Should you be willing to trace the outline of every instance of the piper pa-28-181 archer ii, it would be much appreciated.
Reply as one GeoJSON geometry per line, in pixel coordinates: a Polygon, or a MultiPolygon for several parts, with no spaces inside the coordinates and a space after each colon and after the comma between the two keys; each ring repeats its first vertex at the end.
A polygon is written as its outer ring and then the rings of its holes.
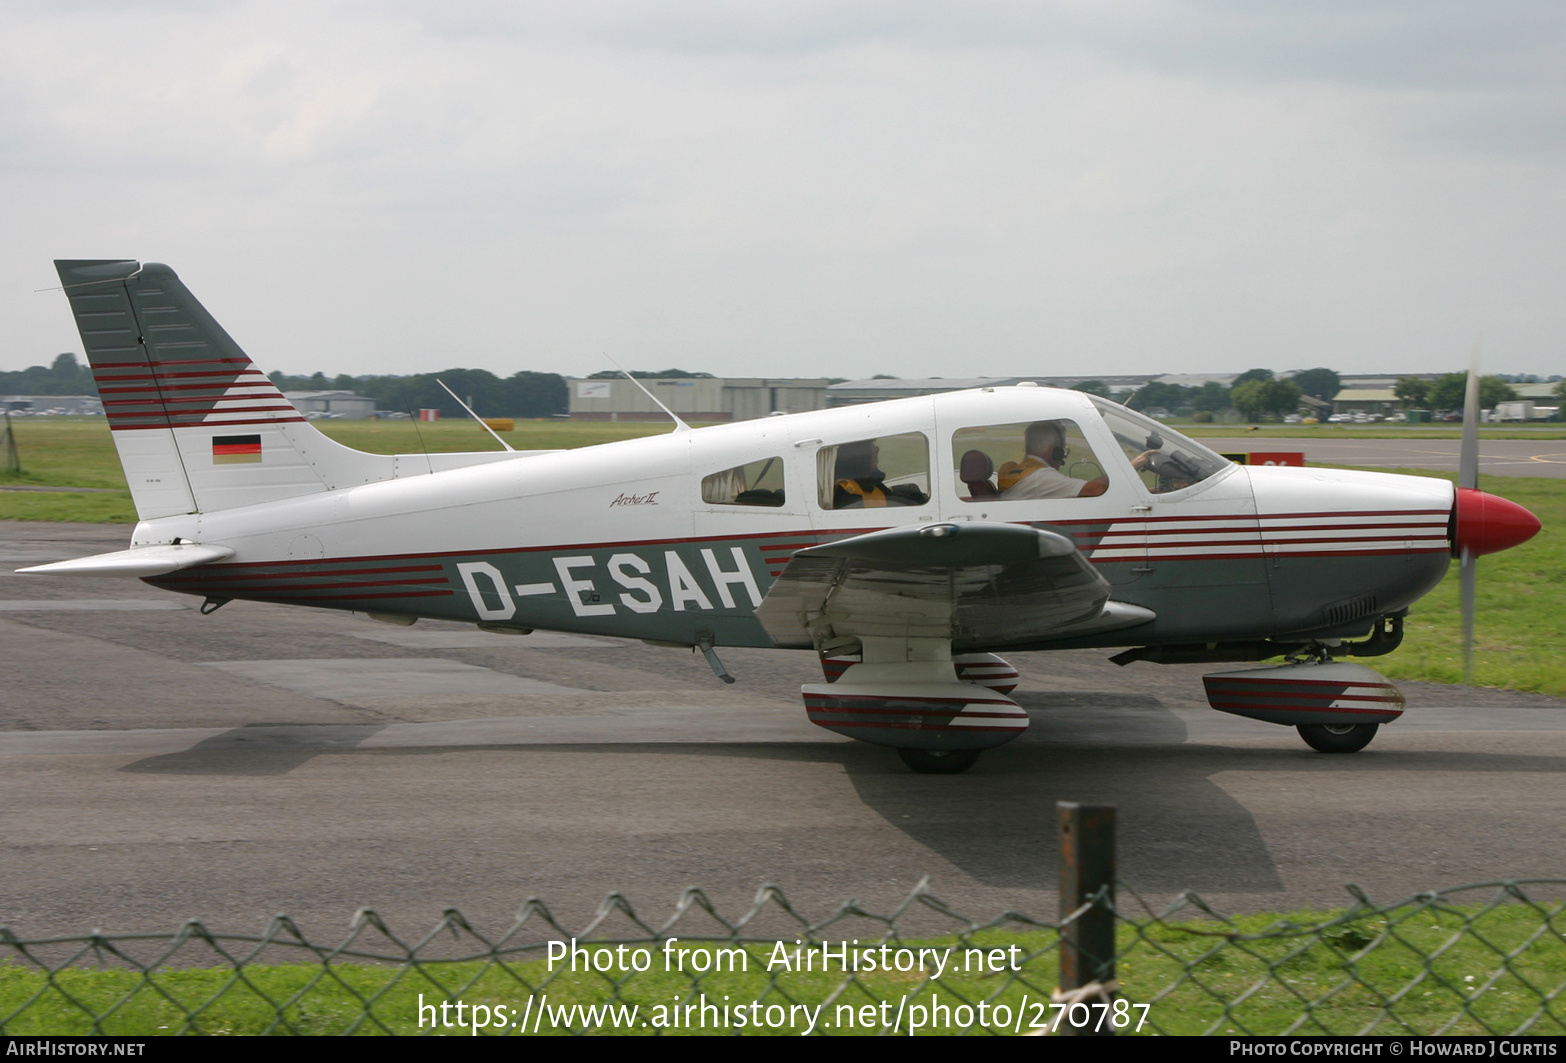
{"type": "Polygon", "coordinates": [[[704,427],[566,451],[374,455],[341,446],[310,425],[165,266],[125,260],[57,261],[139,516],[129,549],[20,571],[126,576],[204,599],[203,614],[236,599],[356,611],[399,624],[440,617],[503,633],[550,628],[702,649],[717,676],[731,682],[715,650],[737,646],[814,650],[826,676],[801,688],[810,721],[853,738],[893,748],[918,772],[956,773],[1028,728],[1028,714],[1008,696],[1019,675],[998,653],[1088,647],[1123,648],[1114,662],[1286,662],[1206,677],[1213,708],[1297,729],[1322,752],[1355,752],[1404,709],[1398,689],[1370,668],[1341,659],[1382,654],[1398,645],[1407,608],[1441,581],[1453,556],[1462,556],[1470,617],[1473,558],[1526,541],[1540,526],[1527,510],[1478,490],[1470,423],[1460,487],[1429,477],[1238,465],[1125,406],[1080,393],[1025,385],[970,390],[704,427]]]}

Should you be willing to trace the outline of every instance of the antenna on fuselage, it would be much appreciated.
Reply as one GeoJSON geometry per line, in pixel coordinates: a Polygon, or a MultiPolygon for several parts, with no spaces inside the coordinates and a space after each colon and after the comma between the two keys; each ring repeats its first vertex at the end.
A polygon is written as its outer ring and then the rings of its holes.
{"type": "Polygon", "coordinates": [[[421,449],[426,459],[427,471],[433,475],[433,466],[429,456],[428,447],[422,437],[422,430],[418,427],[419,423],[419,417],[415,415],[410,403],[405,406],[408,414],[414,425],[415,431],[420,443],[421,449]]]}
{"type": "Polygon", "coordinates": [[[509,452],[515,452],[513,448],[495,432],[493,428],[482,419],[447,386],[437,377],[437,383],[471,416],[509,452]]]}
{"type": "Polygon", "coordinates": [[[674,421],[676,425],[674,432],[691,431],[691,426],[686,423],[638,380],[627,371],[614,359],[605,352],[604,356],[614,364],[616,368],[674,421]]]}

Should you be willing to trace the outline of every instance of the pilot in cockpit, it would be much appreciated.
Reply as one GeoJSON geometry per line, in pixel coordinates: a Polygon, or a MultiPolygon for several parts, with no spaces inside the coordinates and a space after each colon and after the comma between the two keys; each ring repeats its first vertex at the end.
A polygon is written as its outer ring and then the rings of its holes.
{"type": "MultiPolygon", "coordinates": [[[[1037,421],[1028,425],[1024,434],[1025,457],[1021,463],[1007,461],[999,470],[997,485],[1002,499],[1031,499],[1098,496],[1108,489],[1107,475],[1085,480],[1068,476],[1060,471],[1070,453],[1066,443],[1065,429],[1059,421],[1037,421]]],[[[1139,471],[1147,466],[1148,454],[1141,454],[1132,460],[1132,466],[1139,471]]]]}

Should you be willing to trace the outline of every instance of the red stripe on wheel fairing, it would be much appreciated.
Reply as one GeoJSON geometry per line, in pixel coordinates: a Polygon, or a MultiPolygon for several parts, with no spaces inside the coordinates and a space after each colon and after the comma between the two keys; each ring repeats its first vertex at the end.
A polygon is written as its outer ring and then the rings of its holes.
{"type": "Polygon", "coordinates": [[[929,722],[871,722],[828,720],[818,720],[812,717],[812,722],[832,730],[847,728],[874,730],[878,729],[893,730],[948,731],[959,733],[973,733],[977,730],[988,732],[1014,732],[1021,733],[1027,730],[1026,724],[1015,726],[990,725],[981,729],[929,722]]]}
{"type": "Polygon", "coordinates": [[[1231,686],[1254,687],[1258,686],[1309,687],[1347,689],[1359,688],[1372,689],[1388,689],[1393,687],[1388,683],[1358,682],[1346,680],[1290,678],[1283,676],[1272,675],[1263,677],[1215,676],[1204,677],[1204,682],[1210,686],[1231,686]]]}
{"type": "Polygon", "coordinates": [[[1244,710],[1257,712],[1300,713],[1327,713],[1357,716],[1372,716],[1386,718],[1394,718],[1403,714],[1403,708],[1362,708],[1328,705],[1324,706],[1308,705],[1268,705],[1240,702],[1226,702],[1222,704],[1210,702],[1212,708],[1222,711],[1244,710]]]}
{"type": "Polygon", "coordinates": [[[954,719],[958,717],[975,720],[988,720],[992,719],[1017,720],[1027,718],[1024,712],[982,712],[966,711],[962,708],[947,710],[925,710],[909,707],[881,707],[834,705],[807,705],[807,712],[812,719],[823,716],[907,716],[954,719]]]}
{"type": "MultiPolygon", "coordinates": [[[[826,706],[842,706],[852,704],[878,705],[897,704],[944,706],[984,705],[999,707],[1009,706],[1017,715],[1023,711],[1007,698],[987,698],[976,692],[972,696],[950,697],[845,694],[831,693],[805,693],[804,699],[808,707],[812,702],[826,706]]],[[[911,708],[906,711],[924,711],[917,708],[911,708]]],[[[868,709],[861,710],[855,707],[854,711],[872,711],[868,709]]]]}

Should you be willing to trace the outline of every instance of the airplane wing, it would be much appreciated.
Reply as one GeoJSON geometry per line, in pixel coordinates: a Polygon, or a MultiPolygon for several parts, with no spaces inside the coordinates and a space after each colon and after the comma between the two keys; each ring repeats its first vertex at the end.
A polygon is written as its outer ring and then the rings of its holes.
{"type": "Polygon", "coordinates": [[[1078,635],[1138,625],[1156,619],[1151,609],[1110,601],[1110,586],[1065,535],[1024,525],[975,522],[898,528],[861,535],[796,551],[755,614],[779,645],[845,653],[860,636],[951,638],[955,650],[1078,635]]]}

